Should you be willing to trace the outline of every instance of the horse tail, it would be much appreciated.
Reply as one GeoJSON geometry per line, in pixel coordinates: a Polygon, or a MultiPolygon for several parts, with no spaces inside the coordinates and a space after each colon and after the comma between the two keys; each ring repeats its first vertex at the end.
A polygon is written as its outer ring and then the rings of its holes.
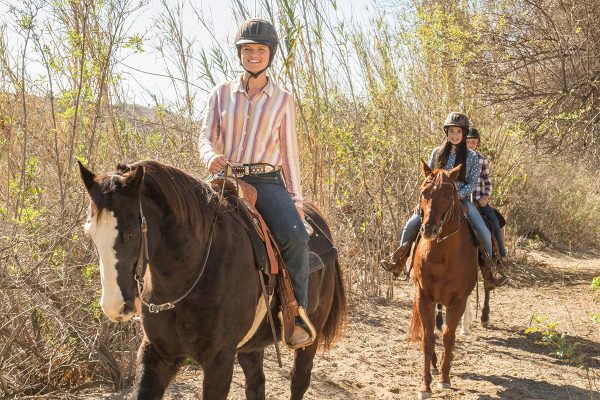
{"type": "Polygon", "coordinates": [[[320,333],[321,337],[320,344],[322,349],[326,350],[330,349],[335,342],[345,330],[347,323],[347,301],[341,267],[337,258],[335,261],[333,298],[331,306],[324,325],[320,333]]]}
{"type": "Polygon", "coordinates": [[[411,322],[409,332],[409,340],[413,342],[419,341],[422,337],[423,333],[421,317],[420,313],[417,306],[417,293],[415,293],[415,297],[413,303],[411,322]]]}

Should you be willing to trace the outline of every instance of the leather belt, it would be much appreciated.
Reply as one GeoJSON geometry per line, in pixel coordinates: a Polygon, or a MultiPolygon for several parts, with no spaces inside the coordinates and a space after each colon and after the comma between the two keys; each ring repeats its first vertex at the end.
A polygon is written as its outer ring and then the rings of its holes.
{"type": "Polygon", "coordinates": [[[272,165],[267,163],[245,164],[236,164],[230,163],[232,172],[237,176],[242,176],[262,174],[274,171],[277,171],[281,169],[281,167],[272,165]]]}

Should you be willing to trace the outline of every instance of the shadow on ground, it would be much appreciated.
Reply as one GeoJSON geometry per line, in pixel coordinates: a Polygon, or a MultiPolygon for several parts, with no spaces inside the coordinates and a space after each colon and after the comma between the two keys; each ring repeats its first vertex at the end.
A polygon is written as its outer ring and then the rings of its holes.
{"type": "Polygon", "coordinates": [[[557,385],[542,381],[537,381],[530,379],[521,378],[505,375],[483,375],[471,373],[458,374],[462,378],[489,382],[501,388],[497,396],[482,395],[478,400],[504,399],[508,400],[512,399],[545,400],[600,400],[600,395],[596,392],[569,385],[557,385]]]}
{"type": "MultiPolygon", "coordinates": [[[[488,343],[494,345],[499,353],[503,353],[506,356],[515,356],[510,350],[503,351],[502,348],[510,348],[546,356],[556,349],[542,343],[542,335],[538,333],[527,334],[499,328],[496,328],[497,331],[503,331],[507,333],[500,337],[496,337],[485,339],[488,343]]],[[[597,368],[600,364],[600,348],[596,342],[583,338],[569,335],[565,339],[566,345],[575,349],[575,355],[585,355],[587,366],[593,369],[597,368]]],[[[555,357],[554,363],[560,365],[573,365],[573,364],[555,357]]]]}
{"type": "MultiPolygon", "coordinates": [[[[519,259],[517,256],[507,263],[509,273],[511,281],[511,286],[519,287],[523,287],[545,285],[552,283],[558,283],[567,286],[577,285],[583,283],[590,283],[593,278],[597,275],[597,271],[591,270],[568,270],[557,268],[541,260],[535,260],[526,256],[519,259]]],[[[582,259],[594,257],[582,255],[577,255],[582,259]]],[[[557,253],[566,256],[564,253],[557,253]]]]}

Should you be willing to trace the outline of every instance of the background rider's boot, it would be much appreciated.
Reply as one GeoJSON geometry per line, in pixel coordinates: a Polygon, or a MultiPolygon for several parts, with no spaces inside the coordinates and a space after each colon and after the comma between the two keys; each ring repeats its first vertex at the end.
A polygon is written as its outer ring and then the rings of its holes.
{"type": "Polygon", "coordinates": [[[484,281],[484,288],[490,290],[494,289],[503,285],[509,280],[503,275],[501,276],[495,276],[493,272],[496,270],[496,262],[490,257],[484,255],[483,265],[481,265],[481,271],[484,281]]]}
{"type": "Polygon", "coordinates": [[[491,274],[491,269],[488,267],[484,266],[480,266],[481,272],[481,274],[483,278],[484,284],[484,288],[487,290],[492,290],[496,288],[493,278],[491,274]]]}
{"type": "Polygon", "coordinates": [[[396,270],[405,263],[409,254],[412,244],[410,241],[405,243],[396,249],[393,254],[386,258],[381,260],[380,264],[383,269],[387,271],[396,270]]]}
{"type": "Polygon", "coordinates": [[[496,262],[493,262],[490,269],[491,271],[492,278],[493,278],[496,285],[496,287],[500,287],[504,285],[508,282],[508,278],[501,270],[499,266],[496,262]]]}

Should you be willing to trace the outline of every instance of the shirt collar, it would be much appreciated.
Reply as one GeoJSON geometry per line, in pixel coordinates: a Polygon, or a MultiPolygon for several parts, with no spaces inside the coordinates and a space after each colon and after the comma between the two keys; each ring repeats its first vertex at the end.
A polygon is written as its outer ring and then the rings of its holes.
{"type": "MultiPolygon", "coordinates": [[[[239,74],[241,75],[232,83],[231,88],[231,93],[240,92],[244,92],[246,91],[242,80],[243,74],[239,74]]],[[[267,84],[262,88],[262,92],[266,93],[269,97],[273,96],[275,89],[275,85],[270,77],[268,77],[267,84]]]]}

